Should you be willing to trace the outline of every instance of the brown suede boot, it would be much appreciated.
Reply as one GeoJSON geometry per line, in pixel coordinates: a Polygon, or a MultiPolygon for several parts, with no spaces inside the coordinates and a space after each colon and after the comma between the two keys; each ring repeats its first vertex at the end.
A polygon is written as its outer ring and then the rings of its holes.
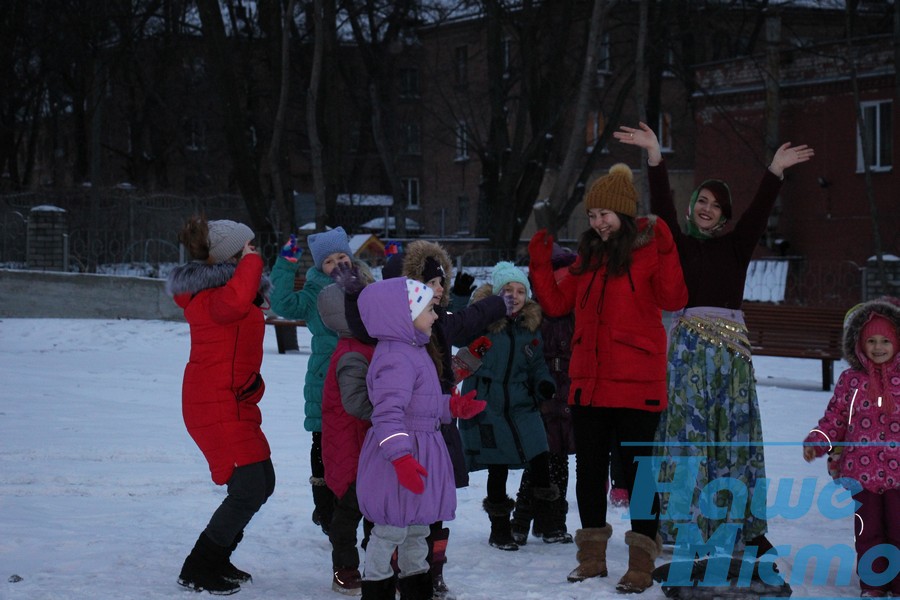
{"type": "Polygon", "coordinates": [[[661,539],[657,536],[656,540],[629,530],[625,535],[625,541],[628,546],[629,552],[628,570],[616,585],[616,590],[620,593],[641,593],[653,585],[652,574],[654,568],[654,562],[661,552],[661,539]]]}
{"type": "Polygon", "coordinates": [[[575,542],[578,549],[576,555],[579,565],[570,572],[566,579],[570,582],[579,582],[589,578],[598,577],[606,577],[608,574],[606,560],[607,543],[612,533],[612,527],[607,523],[603,528],[585,528],[576,530],[575,542]]]}

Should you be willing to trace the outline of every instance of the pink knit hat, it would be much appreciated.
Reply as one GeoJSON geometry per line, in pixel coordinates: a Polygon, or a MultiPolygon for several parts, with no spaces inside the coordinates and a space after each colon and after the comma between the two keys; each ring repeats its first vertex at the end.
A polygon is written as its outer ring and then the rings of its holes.
{"type": "Polygon", "coordinates": [[[883,316],[877,313],[872,315],[862,329],[859,342],[863,345],[866,340],[875,335],[881,335],[888,339],[894,347],[895,352],[900,350],[900,346],[898,346],[898,333],[896,328],[890,320],[883,316]]]}

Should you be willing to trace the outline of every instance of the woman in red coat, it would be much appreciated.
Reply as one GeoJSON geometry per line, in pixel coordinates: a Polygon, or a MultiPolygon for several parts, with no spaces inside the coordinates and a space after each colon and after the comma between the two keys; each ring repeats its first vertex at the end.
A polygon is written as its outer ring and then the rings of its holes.
{"type": "Polygon", "coordinates": [[[675,311],[685,306],[688,296],[672,234],[664,222],[652,216],[636,218],[637,196],[630,167],[619,163],[594,183],[584,198],[590,226],[581,236],[577,259],[568,276],[557,283],[551,265],[552,237],[541,229],[529,243],[531,278],[543,312],[552,317],[574,312],[575,322],[569,371],[571,382],[569,393],[576,449],[576,493],[582,528],[576,532],[578,566],[568,575],[571,582],[607,575],[606,546],[613,529],[606,521],[607,504],[605,489],[612,439],[624,442],[647,442],[647,446],[619,445],[618,450],[629,496],[639,495],[639,505],[653,506],[653,518],[631,518],[632,530],[624,534],[629,550],[628,570],[616,585],[620,592],[641,592],[652,584],[651,573],[660,549],[657,539],[658,507],[655,484],[635,486],[636,456],[649,456],[661,411],[666,408],[666,335],[660,310],[675,311]]]}
{"type": "Polygon", "coordinates": [[[212,479],[218,485],[227,485],[228,495],[216,511],[185,561],[178,582],[184,587],[221,594],[235,593],[251,576],[230,564],[230,555],[242,538],[245,526],[274,491],[275,476],[267,440],[261,429],[261,415],[258,405],[265,388],[260,371],[265,323],[262,308],[269,283],[262,275],[263,261],[251,243],[254,233],[245,225],[228,220],[208,221],[201,217],[193,217],[184,227],[178,238],[191,254],[192,261],[173,270],[167,281],[167,290],[184,312],[191,334],[191,349],[183,380],[182,401],[183,418],[188,431],[208,461],[212,479]]]}

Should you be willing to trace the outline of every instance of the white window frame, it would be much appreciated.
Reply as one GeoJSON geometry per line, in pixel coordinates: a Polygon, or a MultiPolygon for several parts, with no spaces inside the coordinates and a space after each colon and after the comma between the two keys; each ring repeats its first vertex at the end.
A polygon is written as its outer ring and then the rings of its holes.
{"type": "Polygon", "coordinates": [[[402,178],[401,183],[404,189],[406,200],[406,207],[412,209],[420,209],[420,182],[418,178],[402,178]]]}
{"type": "MultiPolygon", "coordinates": [[[[876,172],[892,171],[893,153],[893,148],[889,146],[890,156],[886,157],[883,156],[885,144],[891,144],[893,124],[891,120],[892,114],[892,100],[878,100],[874,101],[860,102],[864,122],[872,119],[872,126],[867,128],[872,139],[869,140],[872,145],[873,151],[872,164],[869,165],[870,170],[876,172]],[[886,158],[890,161],[886,164],[881,161],[886,158]],[[888,121],[885,123],[883,118],[886,114],[888,121]]],[[[864,165],[863,150],[861,133],[857,125],[857,174],[865,171],[864,165]]]]}
{"type": "Polygon", "coordinates": [[[661,152],[665,152],[669,153],[673,152],[672,118],[670,113],[661,111],[659,114],[657,132],[661,152]]]}
{"type": "Polygon", "coordinates": [[[461,121],[457,123],[455,135],[455,161],[464,161],[469,159],[468,127],[465,121],[461,121]]]}
{"type": "Polygon", "coordinates": [[[403,124],[403,149],[405,154],[412,155],[421,155],[421,130],[417,122],[408,121],[403,124]]]}

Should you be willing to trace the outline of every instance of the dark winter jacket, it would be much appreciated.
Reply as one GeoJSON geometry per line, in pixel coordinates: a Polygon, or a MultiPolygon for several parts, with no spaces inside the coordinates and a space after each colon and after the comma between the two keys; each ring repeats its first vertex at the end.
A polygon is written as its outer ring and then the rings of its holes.
{"type": "Polygon", "coordinates": [[[874,365],[866,356],[862,346],[865,341],[860,339],[862,330],[874,313],[888,318],[900,331],[900,307],[885,301],[873,301],[864,304],[853,312],[846,326],[843,341],[843,354],[850,367],[841,374],[823,417],[805,439],[806,443],[826,444],[814,446],[817,457],[839,447],[840,454],[836,461],[840,476],[855,479],[868,491],[879,493],[900,488],[900,353],[897,348],[891,360],[879,366],[874,365]],[[875,376],[880,380],[882,398],[880,404],[876,394],[871,393],[875,376]]]}
{"type": "Polygon", "coordinates": [[[367,431],[371,425],[370,421],[372,408],[368,396],[366,376],[375,347],[351,337],[344,313],[344,294],[337,285],[333,284],[323,289],[318,298],[319,313],[325,326],[338,334],[337,346],[331,358],[323,390],[322,407],[322,459],[324,464],[326,484],[338,498],[342,498],[351,484],[356,480],[360,452],[367,431]],[[357,418],[357,414],[366,414],[366,419],[357,418]]]}
{"type": "Polygon", "coordinates": [[[330,358],[334,351],[337,343],[337,335],[323,324],[317,308],[317,298],[322,289],[333,282],[331,278],[315,267],[310,267],[306,273],[306,280],[302,289],[295,292],[294,283],[298,264],[279,257],[271,273],[273,288],[271,299],[271,309],[282,318],[304,320],[312,336],[311,345],[311,354],[308,360],[303,394],[304,398],[304,428],[311,432],[321,431],[322,392],[330,358]]]}
{"type": "MultiPolygon", "coordinates": [[[[539,387],[547,388],[552,398],[553,381],[544,359],[543,342],[540,331],[541,311],[537,303],[528,299],[520,312],[512,318],[503,317],[488,326],[487,334],[492,344],[478,371],[463,382],[463,394],[477,389],[476,398],[487,401],[486,409],[472,419],[460,420],[459,424],[468,470],[473,471],[496,465],[523,467],[538,454],[548,451],[547,438],[539,407],[541,402],[550,399],[539,394],[539,387]]],[[[477,301],[493,294],[492,285],[484,284],[474,294],[472,300],[477,301]]]]}
{"type": "Polygon", "coordinates": [[[569,403],[584,406],[626,408],[659,412],[667,407],[666,366],[666,334],[662,322],[661,310],[680,310],[687,301],[687,292],[672,235],[665,223],[652,216],[637,218],[638,234],[632,249],[632,263],[627,273],[609,277],[605,264],[595,271],[588,270],[580,274],[571,273],[557,284],[550,261],[531,259],[530,272],[536,297],[545,313],[551,316],[563,316],[574,311],[575,325],[569,369],[571,384],[569,403]]]}
{"type": "MultiPolygon", "coordinates": [[[[570,383],[568,372],[574,331],[574,314],[558,317],[551,317],[544,314],[541,323],[541,332],[544,343],[544,357],[556,387],[556,391],[552,398],[541,402],[540,407],[546,430],[550,452],[557,455],[575,454],[575,446],[571,412],[568,402],[570,383]]],[[[566,266],[558,266],[555,259],[553,265],[557,282],[567,275],[569,262],[566,266]]]]}
{"type": "Polygon", "coordinates": [[[227,483],[236,467],[262,461],[270,458],[270,448],[261,428],[262,417],[258,405],[266,388],[260,374],[265,326],[262,305],[269,286],[268,280],[262,277],[263,261],[257,254],[248,254],[236,265],[232,263],[207,264],[195,261],[178,267],[171,272],[167,281],[167,291],[184,311],[185,319],[190,324],[191,345],[190,356],[184,372],[182,395],[183,418],[188,431],[208,461],[212,479],[218,485],[227,483]]]}

